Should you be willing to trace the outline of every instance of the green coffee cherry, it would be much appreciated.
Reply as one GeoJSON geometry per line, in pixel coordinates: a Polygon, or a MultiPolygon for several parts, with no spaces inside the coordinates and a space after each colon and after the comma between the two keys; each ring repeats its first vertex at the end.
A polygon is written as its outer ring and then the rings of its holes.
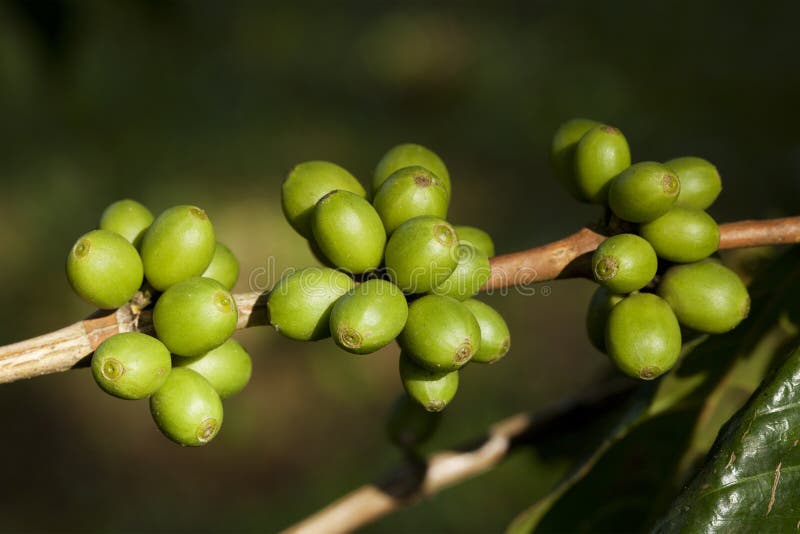
{"type": "Polygon", "coordinates": [[[312,236],[311,238],[306,241],[312,254],[317,261],[324,266],[332,268],[336,268],[335,264],[328,259],[322,251],[312,236]]]}
{"type": "Polygon", "coordinates": [[[479,350],[473,356],[471,361],[481,363],[495,363],[506,355],[510,348],[510,332],[504,319],[494,308],[480,301],[473,299],[468,299],[462,303],[472,312],[479,324],[481,341],[479,350]]]}
{"type": "Polygon", "coordinates": [[[114,335],[101,343],[94,352],[91,363],[94,379],[103,390],[114,396],[125,399],[141,399],[150,396],[164,384],[171,370],[171,362],[169,350],[158,340],[150,336],[136,332],[128,332],[114,335]]]}
{"type": "Polygon", "coordinates": [[[410,219],[395,230],[389,239],[385,253],[385,264],[389,278],[406,293],[422,293],[427,292],[442,283],[451,275],[457,264],[457,255],[458,239],[452,226],[443,219],[427,216],[410,219]]]}
{"type": "Polygon", "coordinates": [[[118,234],[107,230],[95,230],[80,237],[71,249],[66,262],[66,272],[69,283],[77,294],[86,301],[99,308],[112,309],[124,305],[139,289],[143,280],[143,267],[138,253],[131,243],[118,234]]]}
{"type": "Polygon", "coordinates": [[[575,161],[575,149],[582,136],[594,127],[600,125],[596,121],[580,118],[575,118],[565,122],[557,129],[552,141],[551,152],[551,162],[555,175],[568,192],[579,201],[587,200],[581,193],[574,175],[575,161]]]}
{"type": "Polygon", "coordinates": [[[680,178],[681,190],[675,205],[703,210],[711,206],[722,190],[721,177],[716,167],[704,159],[696,157],[682,157],[668,161],[664,165],[674,172],[680,178]]]}
{"type": "Polygon", "coordinates": [[[574,159],[574,169],[575,183],[579,194],[578,198],[583,201],[598,204],[606,203],[609,182],[631,164],[630,153],[627,141],[619,129],[606,125],[597,125],[583,135],[575,148],[574,159]]]}
{"type": "Polygon", "coordinates": [[[442,372],[454,371],[466,364],[481,347],[481,332],[479,323],[468,307],[453,298],[435,295],[427,295],[412,302],[409,307],[408,319],[405,327],[398,338],[398,342],[404,351],[420,365],[433,371],[442,372]]]}
{"type": "Polygon", "coordinates": [[[157,336],[172,353],[182,356],[200,356],[223,344],[236,330],[238,315],[236,304],[233,297],[218,281],[207,278],[194,277],[173,285],[159,297],[153,312],[153,322],[157,336]]]}
{"type": "Polygon", "coordinates": [[[371,353],[387,345],[398,336],[405,326],[408,314],[408,306],[404,295],[399,288],[390,282],[379,279],[371,279],[357,286],[336,301],[330,316],[330,329],[334,342],[346,351],[356,354],[366,354],[371,353]]]}
{"type": "Polygon", "coordinates": [[[599,245],[592,257],[592,266],[594,279],[614,293],[628,293],[639,290],[648,284],[656,274],[658,263],[656,253],[651,245],[645,239],[633,234],[620,234],[608,238],[599,245]]]}
{"type": "Polygon", "coordinates": [[[440,181],[446,191],[449,199],[451,190],[450,175],[444,163],[439,156],[432,151],[418,144],[402,144],[394,147],[385,153],[377,165],[373,175],[372,190],[374,196],[387,178],[396,171],[402,168],[412,166],[421,166],[431,171],[440,181]]]}
{"type": "Polygon", "coordinates": [[[611,182],[609,189],[608,198],[610,208],[621,219],[632,222],[644,223],[654,220],[667,212],[675,203],[681,189],[681,184],[677,176],[665,166],[654,162],[641,162],[630,166],[611,182]]]}
{"type": "Polygon", "coordinates": [[[465,242],[475,248],[480,252],[490,258],[494,257],[495,253],[495,247],[492,239],[488,233],[480,229],[474,227],[461,225],[455,225],[454,228],[460,242],[465,242]]]}
{"type": "Polygon", "coordinates": [[[411,399],[407,394],[403,392],[394,403],[387,422],[387,433],[391,441],[402,448],[412,449],[428,440],[436,430],[442,417],[440,413],[431,413],[426,410],[417,402],[411,399]]]}
{"type": "Polygon", "coordinates": [[[586,319],[586,326],[588,337],[593,346],[602,352],[606,353],[605,338],[606,326],[609,315],[614,306],[623,300],[624,296],[615,294],[609,291],[609,289],[603,286],[599,286],[594,293],[589,304],[586,319]]]}
{"type": "Polygon", "coordinates": [[[324,161],[311,161],[297,164],[290,172],[282,184],[282,193],[281,197],[283,213],[290,224],[299,234],[308,239],[312,238],[312,217],[315,205],[324,196],[334,190],[342,190],[351,192],[363,198],[367,196],[366,191],[354,176],[338,165],[324,161]]]}
{"type": "Polygon", "coordinates": [[[446,218],[449,201],[448,192],[443,186],[439,178],[426,168],[418,166],[412,166],[399,169],[390,175],[375,194],[373,201],[376,210],[380,216],[387,233],[390,234],[404,222],[415,217],[426,215],[442,218],[446,218]]]}
{"type": "Polygon", "coordinates": [[[210,264],[202,274],[203,277],[216,280],[222,284],[226,289],[231,290],[237,282],[239,274],[239,263],[237,258],[228,247],[221,243],[217,242],[212,260],[210,264]]]}
{"type": "Polygon", "coordinates": [[[103,212],[100,221],[100,229],[107,230],[117,233],[122,236],[138,248],[145,232],[152,222],[154,218],[150,210],[140,203],[130,199],[123,199],[110,204],[103,212]]]}
{"type": "Polygon", "coordinates": [[[489,258],[470,245],[459,241],[457,252],[458,263],[452,274],[443,282],[431,290],[433,294],[453,297],[462,301],[478,293],[489,278],[491,271],[489,258]]]}
{"type": "Polygon", "coordinates": [[[200,356],[194,357],[188,357],[175,356],[173,364],[176,367],[188,368],[203,376],[213,387],[222,400],[242,391],[250,379],[252,371],[252,364],[250,356],[243,346],[234,339],[230,339],[218,347],[200,356]]]}
{"type": "Polygon", "coordinates": [[[407,394],[429,412],[441,412],[454,397],[458,387],[459,377],[458,371],[446,372],[433,371],[419,366],[406,355],[401,353],[399,364],[400,377],[407,394]]]}
{"type": "Polygon", "coordinates": [[[633,377],[648,380],[653,379],[670,369],[677,361],[681,348],[681,336],[680,327],[673,311],[665,301],[656,295],[645,293],[639,293],[628,296],[611,309],[607,322],[605,343],[609,356],[623,372],[633,377]]]}
{"type": "Polygon", "coordinates": [[[322,339],[331,336],[329,325],[331,312],[335,302],[353,288],[355,284],[351,278],[344,273],[325,267],[309,267],[282,278],[270,293],[267,304],[270,324],[281,334],[291,339],[305,341],[322,339]]]}
{"type": "Polygon", "coordinates": [[[312,220],[314,240],[326,258],[343,270],[353,274],[359,274],[376,269],[381,263],[386,242],[386,234],[379,215],[368,201],[353,193],[346,191],[334,191],[321,198],[314,209],[312,220]]]}
{"type": "Polygon", "coordinates": [[[749,314],[750,300],[747,289],[737,274],[715,260],[705,260],[699,262],[671,267],[663,276],[657,292],[672,308],[680,323],[697,331],[715,334],[726,332],[736,327],[749,314]]]}
{"type": "Polygon", "coordinates": [[[183,446],[202,446],[211,441],[217,434],[223,422],[223,407],[219,396],[209,382],[199,374],[190,369],[177,367],[173,369],[163,386],[150,398],[150,408],[153,419],[163,434],[176,443],[183,446]]]}
{"type": "Polygon", "coordinates": [[[141,253],[145,276],[153,288],[163,291],[174,284],[192,277],[201,275],[212,261],[216,245],[213,226],[203,210],[194,206],[183,205],[169,208],[157,217],[143,237],[141,248],[141,253]]]}
{"type": "Polygon", "coordinates": [[[639,232],[652,246],[659,257],[673,262],[686,263],[698,261],[709,256],[718,250],[720,238],[719,227],[712,217],[702,210],[680,207],[674,207],[664,215],[653,221],[640,226],[639,232]]]}

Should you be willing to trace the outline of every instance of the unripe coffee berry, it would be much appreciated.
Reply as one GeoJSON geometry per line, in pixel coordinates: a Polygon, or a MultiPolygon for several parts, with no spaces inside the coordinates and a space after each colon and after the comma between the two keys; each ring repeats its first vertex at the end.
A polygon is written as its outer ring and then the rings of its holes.
{"type": "Polygon", "coordinates": [[[174,366],[191,369],[205,378],[213,387],[222,400],[242,391],[250,379],[252,371],[252,364],[250,356],[241,344],[234,339],[230,339],[218,347],[200,356],[194,357],[174,356],[174,366]]]}
{"type": "Polygon", "coordinates": [[[638,232],[651,244],[659,257],[673,262],[686,263],[698,261],[709,256],[718,250],[720,238],[719,227],[712,217],[707,213],[701,210],[676,206],[654,221],[641,225],[638,232]]]}
{"type": "Polygon", "coordinates": [[[510,334],[508,326],[502,316],[492,307],[480,301],[473,299],[469,299],[462,302],[473,314],[478,322],[480,329],[481,341],[479,350],[473,356],[471,361],[481,363],[495,363],[506,355],[510,348],[510,334]]]}
{"type": "Polygon", "coordinates": [[[419,365],[405,354],[401,353],[399,364],[399,370],[402,383],[409,396],[426,410],[430,412],[441,412],[453,398],[458,388],[459,378],[458,371],[446,372],[432,371],[419,365]]]}
{"type": "Polygon", "coordinates": [[[459,241],[472,246],[489,258],[495,257],[495,246],[492,239],[488,233],[481,229],[469,226],[459,225],[454,226],[459,241]]]}
{"type": "Polygon", "coordinates": [[[400,447],[406,449],[412,449],[428,440],[436,430],[441,418],[441,414],[437,412],[431,413],[426,410],[417,402],[411,399],[408,394],[404,393],[398,397],[393,405],[387,421],[387,433],[391,441],[400,447]]]}
{"type": "Polygon", "coordinates": [[[680,323],[699,332],[717,334],[726,332],[736,327],[749,313],[750,299],[747,289],[737,274],[715,260],[705,260],[700,262],[670,267],[664,275],[658,288],[658,293],[672,308],[680,323]]]}
{"type": "Polygon", "coordinates": [[[574,161],[574,170],[575,182],[579,195],[579,200],[599,204],[605,203],[607,199],[608,185],[612,179],[625,169],[631,165],[630,152],[627,141],[619,129],[606,125],[599,125],[592,128],[583,135],[575,148],[574,161]]]}
{"type": "Polygon", "coordinates": [[[375,208],[379,215],[388,234],[390,234],[404,222],[415,217],[426,215],[434,216],[444,219],[447,215],[449,200],[448,193],[437,176],[427,169],[419,166],[403,167],[392,173],[376,192],[373,201],[375,208]]]}
{"type": "Polygon", "coordinates": [[[602,352],[606,353],[605,338],[606,327],[608,316],[615,305],[623,300],[624,296],[612,293],[607,287],[599,286],[594,293],[590,301],[587,312],[586,321],[586,327],[589,340],[593,346],[602,352]]]}
{"type": "Polygon", "coordinates": [[[94,379],[103,390],[114,396],[125,399],[141,399],[150,396],[164,384],[170,372],[171,366],[171,359],[169,351],[160,341],[150,336],[136,332],[118,333],[103,341],[94,352],[91,363],[94,379]]]}
{"type": "Polygon", "coordinates": [[[281,334],[291,339],[303,341],[311,341],[325,338],[331,335],[329,325],[330,315],[336,301],[354,287],[354,281],[344,273],[325,267],[309,267],[282,278],[270,293],[267,304],[270,324],[281,334]]]}
{"type": "Polygon", "coordinates": [[[202,274],[202,277],[214,279],[221,283],[226,289],[231,290],[237,282],[239,274],[239,261],[230,249],[222,243],[217,242],[215,248],[214,254],[210,264],[202,274]]]}
{"type": "Polygon", "coordinates": [[[421,166],[431,171],[440,181],[447,193],[449,200],[451,191],[450,176],[446,166],[439,156],[432,151],[420,145],[408,143],[395,146],[385,153],[377,165],[373,175],[372,188],[373,195],[377,193],[384,181],[396,171],[402,168],[412,166],[421,166]]]}
{"type": "Polygon", "coordinates": [[[658,265],[658,261],[655,250],[645,239],[633,234],[620,234],[608,238],[599,245],[592,257],[592,267],[595,280],[612,292],[620,294],[636,291],[644,287],[652,280],[656,273],[658,265]]]}
{"type": "Polygon", "coordinates": [[[336,301],[330,316],[330,329],[334,342],[346,351],[356,354],[366,354],[371,353],[387,345],[397,337],[405,326],[408,315],[408,306],[404,295],[399,288],[390,282],[379,279],[372,279],[358,285],[336,301]]]}
{"type": "Polygon", "coordinates": [[[716,167],[704,159],[696,157],[682,157],[668,161],[664,165],[677,174],[681,183],[681,190],[675,205],[703,210],[711,206],[722,190],[721,177],[716,167]]]}
{"type": "Polygon", "coordinates": [[[217,434],[223,422],[223,406],[220,398],[210,383],[201,375],[190,369],[177,367],[173,369],[163,386],[150,397],[150,408],[153,419],[163,434],[176,443],[185,446],[202,446],[211,441],[217,434]]]}
{"type": "Polygon", "coordinates": [[[407,355],[413,359],[420,365],[433,371],[445,372],[455,370],[466,364],[481,347],[481,336],[480,325],[471,311],[462,303],[450,297],[431,295],[427,295],[412,302],[409,307],[408,319],[404,329],[398,338],[398,342],[407,355]]]}
{"type": "Polygon", "coordinates": [[[385,264],[389,278],[405,293],[426,293],[443,282],[451,275],[457,264],[457,256],[458,238],[452,226],[443,219],[427,216],[410,219],[396,229],[389,239],[385,253],[385,264]]]}
{"type": "Polygon", "coordinates": [[[557,129],[552,141],[551,150],[551,162],[555,175],[568,192],[579,201],[586,201],[575,179],[575,149],[582,136],[595,126],[600,125],[596,121],[580,118],[575,118],[565,122],[557,129]]]}
{"type": "Polygon", "coordinates": [[[95,230],[80,237],[71,249],[66,262],[66,272],[69,283],[77,294],[86,301],[99,308],[112,309],[124,305],[139,289],[143,280],[143,267],[138,253],[132,244],[119,234],[106,230],[95,230]]]}
{"type": "Polygon", "coordinates": [[[677,176],[665,166],[654,162],[641,162],[630,166],[611,182],[609,189],[608,200],[611,210],[621,219],[632,222],[643,223],[651,221],[666,213],[676,202],[681,188],[681,184],[677,176]]]}
{"type": "Polygon", "coordinates": [[[365,199],[351,192],[338,190],[325,195],[316,205],[312,219],[312,227],[315,241],[326,258],[339,268],[349,273],[358,274],[376,269],[381,263],[386,243],[386,233],[380,218],[374,207],[365,199]]]}
{"type": "Polygon", "coordinates": [[[140,203],[130,199],[123,199],[115,202],[109,205],[104,211],[101,216],[99,228],[104,230],[108,230],[117,233],[126,239],[138,248],[145,232],[152,222],[154,218],[150,210],[140,203]]]}
{"type": "Polygon", "coordinates": [[[235,332],[238,320],[238,312],[233,296],[218,281],[207,278],[194,277],[173,285],[158,298],[153,313],[153,324],[158,337],[172,353],[182,356],[199,356],[221,345],[235,332]]]}
{"type": "Polygon", "coordinates": [[[621,370],[630,376],[647,380],[653,379],[670,369],[678,359],[681,348],[681,334],[678,322],[670,306],[658,296],[646,293],[636,293],[625,298],[610,310],[606,327],[606,338],[605,343],[608,354],[621,370]]]}
{"type": "Polygon", "coordinates": [[[491,271],[489,258],[470,245],[460,241],[457,250],[458,263],[452,274],[443,282],[431,290],[433,294],[453,297],[462,301],[477,294],[490,277],[491,271]]]}
{"type": "Polygon", "coordinates": [[[213,258],[216,244],[213,226],[203,210],[195,206],[182,205],[169,208],[157,217],[143,237],[141,248],[141,253],[145,276],[152,287],[160,291],[164,291],[173,284],[203,273],[213,258]]]}
{"type": "Polygon", "coordinates": [[[342,190],[351,192],[363,198],[367,196],[366,191],[356,178],[345,169],[335,164],[324,161],[311,161],[297,164],[290,172],[282,184],[281,198],[283,212],[288,222],[299,234],[308,239],[312,237],[311,221],[315,205],[324,196],[334,190],[342,190]]]}

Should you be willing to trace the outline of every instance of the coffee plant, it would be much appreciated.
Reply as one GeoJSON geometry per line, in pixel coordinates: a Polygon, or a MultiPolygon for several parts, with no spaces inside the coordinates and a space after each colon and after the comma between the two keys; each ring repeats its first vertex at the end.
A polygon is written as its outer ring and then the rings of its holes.
{"type": "Polygon", "coordinates": [[[354,492],[302,523],[297,531],[338,531],[354,529],[420,497],[493,467],[517,447],[540,440],[564,448],[549,434],[577,437],[581,425],[604,436],[583,452],[586,460],[511,523],[512,532],[542,531],[793,532],[800,523],[800,493],[793,489],[800,470],[798,411],[800,352],[797,345],[800,310],[800,253],[795,246],[756,273],[722,263],[718,250],[800,242],[800,217],[719,225],[706,211],[723,191],[716,166],[699,157],[680,157],[664,162],[633,162],[627,140],[619,129],[588,119],[565,121],[553,137],[551,159],[555,176],[575,200],[602,206],[600,222],[560,241],[526,251],[497,256],[492,238],[481,229],[447,221],[451,195],[458,185],[437,153],[415,143],[394,146],[379,159],[368,188],[335,162],[309,161],[295,165],[282,184],[281,201],[286,220],[306,241],[319,264],[289,271],[268,293],[231,294],[240,272],[236,254],[220,242],[208,214],[196,205],[175,205],[155,217],[148,208],[130,199],[112,203],[101,215],[98,228],[79,237],[66,258],[66,278],[77,295],[103,312],[62,330],[0,349],[0,381],[7,382],[88,364],[97,385],[106,393],[125,400],[148,400],[153,421],[166,437],[183,446],[207,446],[223,426],[223,400],[245,388],[251,376],[251,356],[232,336],[238,328],[268,324],[286,338],[308,343],[329,338],[343,351],[365,358],[395,341],[399,345],[398,372],[403,389],[387,419],[387,433],[409,461],[390,481],[354,492]],[[466,365],[501,362],[511,348],[509,328],[499,312],[475,297],[482,291],[569,277],[586,277],[598,283],[586,314],[585,335],[618,368],[620,380],[538,417],[514,417],[496,424],[478,445],[425,458],[419,449],[434,433],[459,387],[459,370],[466,365]],[[592,507],[613,492],[633,496],[617,510],[595,514],[592,507]],[[647,458],[631,457],[646,442],[647,458]],[[722,402],[736,391],[737,402],[722,402]]]}

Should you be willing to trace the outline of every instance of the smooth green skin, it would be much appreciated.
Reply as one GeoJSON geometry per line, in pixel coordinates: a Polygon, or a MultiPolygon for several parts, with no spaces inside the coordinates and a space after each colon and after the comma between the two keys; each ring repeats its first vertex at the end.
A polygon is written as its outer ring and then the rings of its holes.
{"type": "Polygon", "coordinates": [[[94,352],[91,363],[93,376],[100,388],[111,395],[124,399],[142,399],[150,396],[164,384],[171,370],[171,359],[169,351],[164,344],[155,338],[138,332],[127,332],[117,334],[103,341],[94,352]]]}
{"type": "Polygon", "coordinates": [[[158,216],[144,235],[141,247],[141,254],[145,276],[152,287],[163,292],[172,285],[192,277],[202,275],[212,260],[216,246],[215,234],[212,224],[203,210],[196,206],[180,205],[168,209],[158,216]]]}
{"type": "Polygon", "coordinates": [[[575,178],[574,170],[575,152],[576,147],[582,136],[594,127],[600,125],[596,121],[580,118],[574,118],[563,123],[556,131],[553,138],[551,148],[551,162],[555,175],[565,189],[575,198],[580,201],[588,200],[581,193],[575,178]]]}
{"type": "Polygon", "coordinates": [[[613,307],[608,316],[605,343],[608,355],[622,371],[632,377],[647,380],[653,379],[670,369],[678,359],[681,348],[681,335],[679,323],[669,305],[658,296],[646,293],[637,293],[627,297],[613,307]]]}
{"type": "Polygon", "coordinates": [[[202,446],[211,441],[217,434],[223,422],[223,408],[221,399],[210,383],[201,375],[190,369],[178,367],[173,369],[163,386],[150,397],[150,410],[155,423],[164,435],[181,446],[202,446]]]}
{"type": "Polygon", "coordinates": [[[462,302],[472,313],[476,319],[480,328],[481,342],[479,350],[473,356],[471,361],[481,363],[495,363],[506,355],[510,348],[510,331],[503,317],[492,307],[480,301],[472,299],[462,302]]]}
{"type": "Polygon", "coordinates": [[[393,232],[387,244],[385,252],[385,264],[389,278],[406,293],[425,293],[442,283],[451,275],[457,265],[458,238],[452,226],[444,220],[436,217],[425,216],[412,219],[404,223],[393,232]]]}
{"type": "Polygon", "coordinates": [[[599,286],[594,293],[590,301],[587,312],[586,323],[587,335],[592,345],[600,351],[606,353],[605,338],[605,334],[608,317],[613,307],[625,298],[623,295],[619,295],[612,293],[605,286],[599,286]]]}
{"type": "Polygon", "coordinates": [[[217,242],[215,248],[214,254],[211,262],[202,274],[202,277],[210,278],[216,280],[222,284],[226,289],[231,290],[235,285],[238,279],[240,266],[238,260],[232,251],[228,247],[221,243],[217,242]]]}
{"type": "Polygon", "coordinates": [[[639,234],[650,242],[659,258],[680,263],[694,262],[705,258],[716,252],[719,248],[720,234],[718,225],[710,215],[703,211],[684,207],[674,207],[665,214],[652,222],[641,225],[639,229],[639,234]]]}
{"type": "Polygon", "coordinates": [[[621,131],[608,125],[597,125],[583,135],[575,148],[574,159],[574,171],[575,183],[579,194],[578,199],[587,202],[598,204],[603,204],[607,201],[608,185],[617,175],[630,166],[631,160],[629,146],[621,131]]]}
{"type": "Polygon", "coordinates": [[[127,199],[123,199],[110,204],[102,213],[100,221],[100,229],[107,230],[117,233],[122,236],[138,248],[145,232],[149,227],[153,221],[154,217],[150,210],[135,200],[127,199]]]}
{"type": "Polygon", "coordinates": [[[634,234],[618,234],[607,239],[600,244],[592,256],[592,264],[593,274],[596,281],[614,293],[628,293],[639,290],[648,284],[656,274],[658,263],[656,252],[647,240],[634,234]]]}
{"type": "Polygon", "coordinates": [[[322,161],[311,161],[297,164],[288,174],[282,185],[281,199],[283,212],[288,222],[299,234],[308,239],[312,238],[312,217],[315,206],[320,199],[332,191],[337,190],[349,191],[363,198],[367,197],[366,191],[357,179],[345,169],[333,163],[322,161]]]}
{"type": "Polygon", "coordinates": [[[347,191],[334,191],[320,199],[313,212],[312,225],[314,241],[325,256],[340,269],[353,274],[358,274],[374,270],[381,264],[386,243],[386,233],[380,218],[374,207],[366,199],[347,191]]]}
{"type": "Polygon", "coordinates": [[[317,261],[321,264],[327,267],[336,268],[336,267],[330,260],[326,258],[324,254],[315,241],[312,235],[312,238],[308,239],[307,243],[312,254],[317,261]]]}
{"type": "Polygon", "coordinates": [[[490,258],[494,257],[495,253],[495,246],[492,239],[488,233],[478,228],[464,225],[453,225],[460,242],[465,242],[475,248],[480,252],[490,258]]]}
{"type": "Polygon", "coordinates": [[[419,365],[436,372],[447,372],[457,370],[468,362],[481,348],[481,332],[479,323],[469,308],[462,303],[450,297],[434,295],[427,295],[410,303],[408,318],[405,327],[397,339],[400,346],[419,365]]]}
{"type": "Polygon", "coordinates": [[[696,157],[682,157],[667,161],[664,165],[677,174],[681,183],[681,190],[675,205],[704,210],[711,206],[722,191],[721,177],[716,167],[706,160],[696,157]]]}
{"type": "Polygon", "coordinates": [[[331,336],[329,325],[330,316],[335,303],[338,299],[352,289],[355,285],[352,279],[344,273],[325,267],[309,267],[282,278],[270,293],[267,304],[270,324],[281,334],[291,339],[302,341],[313,341],[331,336]]]}
{"type": "Polygon", "coordinates": [[[372,188],[373,195],[377,193],[384,181],[396,171],[402,168],[412,166],[420,166],[430,170],[434,175],[438,177],[446,191],[449,200],[451,193],[451,185],[449,171],[440,157],[429,149],[420,145],[408,143],[395,146],[385,153],[377,165],[373,175],[372,188]]]}
{"type": "Polygon", "coordinates": [[[390,282],[379,279],[371,279],[355,287],[349,292],[337,300],[332,310],[329,323],[332,336],[337,345],[349,352],[356,354],[366,354],[371,353],[387,345],[397,337],[405,326],[408,315],[408,305],[405,297],[398,287],[390,282]]]}
{"type": "Polygon", "coordinates": [[[697,331],[714,334],[728,332],[737,326],[749,313],[750,299],[747,289],[737,274],[715,260],[705,260],[700,262],[670,267],[664,275],[658,288],[658,294],[670,305],[681,324],[697,331]]]}
{"type": "Polygon", "coordinates": [[[654,220],[667,212],[675,203],[681,189],[681,184],[676,174],[663,165],[655,162],[641,162],[630,166],[611,182],[608,195],[609,208],[621,219],[637,223],[645,223],[654,220]]]}
{"type": "Polygon", "coordinates": [[[443,372],[432,371],[420,366],[405,353],[401,353],[399,363],[399,370],[402,383],[408,395],[428,412],[440,412],[448,405],[457,392],[459,380],[459,371],[443,372]]]}
{"type": "Polygon", "coordinates": [[[242,391],[249,381],[252,373],[252,363],[250,355],[240,343],[232,338],[225,343],[201,356],[190,358],[174,356],[173,366],[191,369],[205,378],[213,387],[222,400],[242,391]]]}
{"type": "Polygon", "coordinates": [[[200,356],[222,345],[235,331],[238,320],[237,306],[231,293],[217,281],[209,278],[194,277],[172,286],[160,296],[156,303],[153,313],[153,322],[157,336],[172,353],[182,356],[200,356]]]}
{"type": "Polygon", "coordinates": [[[459,242],[457,253],[458,257],[458,263],[452,274],[443,282],[431,290],[431,294],[449,296],[461,301],[474,296],[487,281],[491,273],[489,258],[470,245],[464,242],[459,242]]]}
{"type": "Polygon", "coordinates": [[[71,249],[66,262],[66,274],[71,287],[82,299],[101,309],[115,309],[127,303],[141,287],[143,280],[143,266],[138,253],[132,244],[119,234],[106,230],[94,230],[80,237],[71,249]]]}
{"type": "Polygon", "coordinates": [[[441,417],[441,413],[431,413],[426,410],[417,402],[411,399],[408,394],[404,393],[398,397],[393,405],[387,421],[386,429],[390,440],[401,448],[410,449],[422,444],[432,436],[438,427],[441,417]]]}
{"type": "Polygon", "coordinates": [[[412,166],[399,169],[390,175],[374,195],[373,203],[382,221],[387,233],[390,234],[403,223],[415,217],[427,215],[438,217],[442,219],[446,218],[449,204],[449,195],[438,177],[426,168],[418,166],[412,166]]]}

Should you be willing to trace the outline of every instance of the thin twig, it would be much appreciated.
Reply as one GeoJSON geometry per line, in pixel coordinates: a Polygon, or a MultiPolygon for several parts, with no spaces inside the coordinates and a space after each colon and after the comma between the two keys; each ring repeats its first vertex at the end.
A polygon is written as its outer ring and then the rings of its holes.
{"type": "Polygon", "coordinates": [[[435,453],[425,461],[409,459],[380,481],[360,487],[286,530],[284,534],[329,534],[350,532],[373,522],[390,513],[439,492],[447,487],[484,473],[501,462],[519,447],[532,444],[547,436],[557,435],[596,420],[598,416],[622,404],[634,391],[636,383],[628,379],[608,383],[581,397],[560,402],[534,415],[518,414],[505,419],[491,426],[487,435],[455,449],[435,453]]]}
{"type": "MultiPolygon", "coordinates": [[[[129,304],[113,312],[99,312],[84,320],[57,331],[0,348],[0,383],[4,383],[67,370],[81,364],[103,340],[117,333],[132,331],[152,331],[152,325],[147,309],[138,314],[129,304]]],[[[573,234],[549,244],[523,251],[499,256],[492,259],[491,277],[482,290],[487,291],[505,287],[518,286],[558,279],[590,276],[588,261],[592,252],[606,237],[586,227],[573,234]]],[[[720,226],[721,235],[720,250],[753,246],[800,243],[800,217],[759,221],[743,221],[720,226]]],[[[254,292],[235,295],[239,311],[238,328],[267,325],[266,294],[254,292]]]]}

